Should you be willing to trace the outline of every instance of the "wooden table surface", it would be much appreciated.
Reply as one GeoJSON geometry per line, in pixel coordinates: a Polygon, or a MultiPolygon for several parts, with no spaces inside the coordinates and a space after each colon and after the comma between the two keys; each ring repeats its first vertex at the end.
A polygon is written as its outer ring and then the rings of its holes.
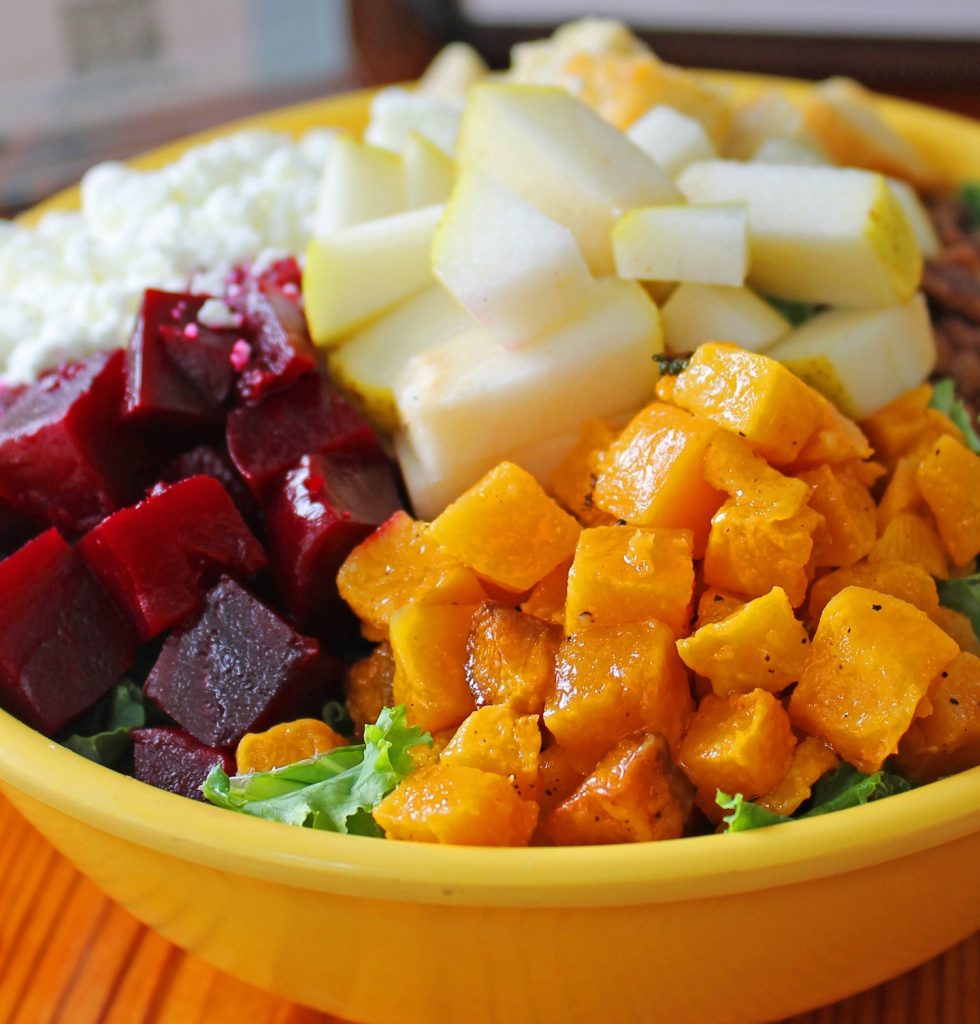
{"type": "MultiPolygon", "coordinates": [[[[0,1024],[340,1024],[334,1018],[290,1003],[240,982],[175,947],[116,906],[75,869],[0,796],[0,1024]]],[[[973,938],[909,974],[848,1000],[796,1018],[784,1024],[980,1024],[980,932],[973,938]]]]}

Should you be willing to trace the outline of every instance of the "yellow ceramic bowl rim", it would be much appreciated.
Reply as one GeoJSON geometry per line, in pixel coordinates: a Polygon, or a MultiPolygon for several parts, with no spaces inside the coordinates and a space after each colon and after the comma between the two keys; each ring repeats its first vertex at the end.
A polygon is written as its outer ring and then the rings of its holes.
{"type": "MultiPolygon", "coordinates": [[[[287,827],[214,808],[154,788],[85,760],[0,711],[0,778],[16,802],[19,793],[128,842],[232,874],[336,894],[423,903],[459,903],[478,906],[591,906],[651,904],[747,893],[867,868],[966,837],[980,830],[980,768],[866,806],[764,830],[728,835],[713,835],[656,843],[599,847],[496,849],[397,843],[287,827]]],[[[916,139],[932,139],[950,132],[962,162],[946,168],[953,175],[980,168],[980,126],[969,120],[900,101],[884,100],[881,109],[916,139]]],[[[355,128],[363,120],[368,94],[357,93],[284,110],[222,127],[222,133],[245,125],[295,131],[318,124],[355,128]]],[[[715,80],[745,92],[776,82],[797,95],[805,86],[800,82],[716,74],[715,80]]],[[[148,168],[177,157],[186,147],[218,133],[205,133],[159,149],[134,162],[148,168]]],[[[28,221],[51,209],[70,209],[77,201],[77,191],[69,190],[32,211],[28,221]]]]}

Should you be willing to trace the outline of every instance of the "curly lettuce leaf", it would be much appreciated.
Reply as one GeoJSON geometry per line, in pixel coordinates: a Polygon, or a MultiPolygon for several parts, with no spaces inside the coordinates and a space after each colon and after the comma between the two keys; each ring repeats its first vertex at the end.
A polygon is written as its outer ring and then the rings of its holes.
{"type": "Polygon", "coordinates": [[[933,386],[933,395],[929,405],[947,416],[963,433],[968,447],[975,453],[980,454],[980,438],[973,426],[971,416],[962,400],[956,397],[954,381],[950,378],[944,378],[935,382],[933,386]]]}
{"type": "Polygon", "coordinates": [[[975,181],[964,184],[961,188],[959,194],[959,200],[966,210],[969,227],[980,227],[980,182],[975,181]]]}
{"type": "Polygon", "coordinates": [[[723,809],[730,812],[723,819],[727,826],[727,831],[734,832],[767,827],[791,821],[792,818],[774,813],[748,800],[740,793],[729,795],[718,789],[715,802],[723,809]]]}
{"type": "Polygon", "coordinates": [[[966,577],[952,578],[948,580],[937,580],[937,587],[941,605],[966,615],[970,619],[975,634],[980,636],[980,573],[966,577]]]}
{"type": "Polygon", "coordinates": [[[103,729],[92,735],[71,735],[64,742],[65,746],[84,757],[108,767],[116,767],[131,750],[130,730],[143,727],[147,721],[147,712],[141,689],[129,680],[123,680],[112,692],[109,703],[108,715],[103,729]]]}
{"type": "Polygon", "coordinates": [[[365,727],[364,743],[336,749],[324,755],[274,770],[230,777],[217,766],[211,770],[201,789],[207,801],[226,809],[292,825],[342,833],[379,836],[383,833],[372,817],[373,808],[403,780],[415,766],[409,751],[414,747],[432,743],[431,737],[417,728],[407,726],[404,706],[383,709],[376,723],[365,727]]]}

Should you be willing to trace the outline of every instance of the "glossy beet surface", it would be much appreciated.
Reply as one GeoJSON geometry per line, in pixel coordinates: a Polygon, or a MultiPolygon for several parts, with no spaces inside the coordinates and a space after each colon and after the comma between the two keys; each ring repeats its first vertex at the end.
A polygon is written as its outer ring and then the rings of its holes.
{"type": "Polygon", "coordinates": [[[258,505],[231,459],[224,444],[220,443],[198,445],[183,452],[166,465],[160,474],[160,480],[165,483],[177,483],[190,477],[201,475],[213,477],[224,487],[247,523],[253,530],[260,524],[260,511],[258,505]]]}
{"type": "Polygon", "coordinates": [[[134,661],[134,631],[77,554],[52,528],[0,564],[0,703],[46,735],[52,735],[101,698],[113,686],[134,661]]]}
{"type": "Polygon", "coordinates": [[[134,768],[136,777],[156,787],[194,799],[203,800],[200,788],[211,769],[217,764],[228,773],[234,773],[234,761],[228,754],[201,744],[185,732],[177,728],[156,727],[133,730],[131,734],[133,741],[134,768]]]}
{"type": "Polygon", "coordinates": [[[145,685],[145,694],[199,741],[211,746],[228,748],[236,744],[246,732],[262,729],[279,720],[319,711],[333,677],[332,663],[322,656],[317,641],[301,635],[233,580],[225,578],[209,592],[204,610],[194,623],[170,635],[145,685]]]}
{"type": "Polygon", "coordinates": [[[141,640],[148,640],[192,615],[202,604],[207,587],[222,571],[248,577],[266,564],[263,550],[247,527],[229,495],[216,480],[208,476],[196,476],[157,491],[136,506],[121,511],[105,520],[81,541],[78,548],[98,578],[128,614],[141,640]]]}

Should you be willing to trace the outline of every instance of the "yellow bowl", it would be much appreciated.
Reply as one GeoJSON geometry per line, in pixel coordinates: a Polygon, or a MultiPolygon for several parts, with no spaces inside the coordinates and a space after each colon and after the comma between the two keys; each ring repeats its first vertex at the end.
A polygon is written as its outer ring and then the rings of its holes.
{"type": "MultiPolygon", "coordinates": [[[[980,769],[872,805],[759,832],[620,847],[512,850],[428,847],[291,829],[204,806],[152,788],[87,762],[0,712],[0,789],[59,849],[125,907],[172,940],[248,981],[324,1010],[364,1022],[645,1022],[649,1024],[744,1024],[781,1017],[837,999],[904,971],[972,933],[980,923],[980,769]]],[[[980,124],[910,104],[884,100],[882,111],[952,179],[980,176],[980,124]]],[[[366,96],[357,94],[286,110],[249,122],[292,132],[323,123],[357,129],[365,120],[366,96]]],[[[172,159],[191,139],[139,160],[143,167],[172,159]]],[[[722,76],[744,92],[761,87],[759,78],[722,76]]],[[[68,193],[43,206],[69,208],[76,198],[68,193]]]]}

